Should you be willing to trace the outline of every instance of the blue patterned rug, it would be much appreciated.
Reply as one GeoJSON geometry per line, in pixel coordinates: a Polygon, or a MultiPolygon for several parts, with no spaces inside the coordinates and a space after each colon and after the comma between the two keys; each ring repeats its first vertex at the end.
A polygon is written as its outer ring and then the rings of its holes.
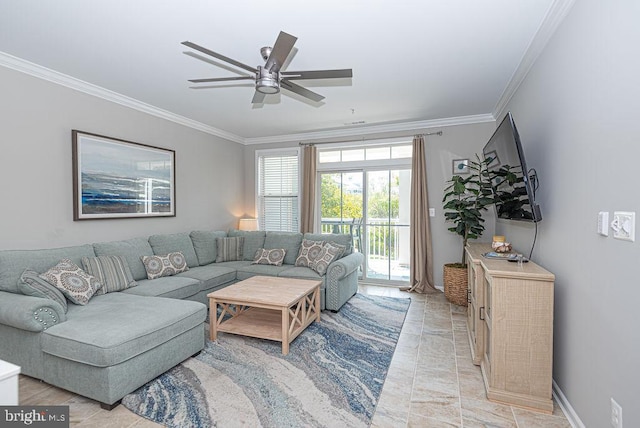
{"type": "Polygon", "coordinates": [[[201,354],[182,363],[124,398],[121,403],[139,415],[169,427],[367,427],[371,422],[409,305],[411,300],[357,294],[336,313],[322,312],[320,323],[312,323],[291,345],[288,356],[281,355],[281,343],[221,333],[216,342],[208,341],[201,354]]]}

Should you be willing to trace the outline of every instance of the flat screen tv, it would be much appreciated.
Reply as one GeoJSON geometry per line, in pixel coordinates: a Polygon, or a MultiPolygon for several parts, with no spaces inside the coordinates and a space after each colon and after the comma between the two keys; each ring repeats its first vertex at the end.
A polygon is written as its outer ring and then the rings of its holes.
{"type": "Polygon", "coordinates": [[[535,189],[537,180],[534,174],[530,174],[526,164],[523,150],[518,132],[512,115],[509,111],[483,149],[483,154],[488,166],[495,203],[496,214],[498,218],[523,221],[537,222],[542,219],[540,208],[535,202],[535,189]]]}

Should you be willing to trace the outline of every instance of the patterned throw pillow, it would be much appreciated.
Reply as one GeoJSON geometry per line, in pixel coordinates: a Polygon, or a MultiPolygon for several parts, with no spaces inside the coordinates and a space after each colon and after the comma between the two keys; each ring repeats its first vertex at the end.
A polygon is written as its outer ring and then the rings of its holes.
{"type": "Polygon", "coordinates": [[[55,287],[48,282],[42,279],[37,272],[31,269],[26,269],[21,276],[18,285],[20,292],[25,295],[42,298],[46,298],[58,302],[62,307],[65,313],[67,312],[68,308],[67,301],[63,294],[55,287]]]}
{"type": "Polygon", "coordinates": [[[69,259],[62,259],[58,264],[39,276],[57,288],[72,302],[79,305],[86,305],[97,290],[101,288],[102,284],[96,280],[96,278],[86,273],[82,269],[69,259]]]}
{"type": "Polygon", "coordinates": [[[345,252],[347,247],[346,246],[333,241],[328,241],[327,244],[331,244],[332,246],[337,247],[341,250],[340,251],[338,255],[334,260],[336,260],[342,258],[345,252]]]}
{"type": "Polygon", "coordinates": [[[185,256],[180,252],[173,252],[166,255],[142,256],[140,257],[145,267],[148,279],[154,279],[167,276],[171,276],[189,270],[185,256]]]}
{"type": "Polygon", "coordinates": [[[285,257],[285,249],[259,249],[256,253],[252,264],[260,264],[280,266],[282,265],[285,257]]]}
{"type": "Polygon", "coordinates": [[[82,264],[85,271],[89,274],[94,276],[103,286],[95,293],[98,295],[119,291],[136,286],[137,282],[133,278],[132,274],[126,259],[121,256],[100,256],[96,257],[82,257],[82,264]]]}
{"type": "Polygon", "coordinates": [[[229,261],[239,261],[243,260],[243,255],[244,237],[240,236],[235,237],[220,237],[216,238],[217,252],[216,263],[219,263],[229,261]]]}
{"type": "Polygon", "coordinates": [[[345,247],[341,245],[335,244],[332,242],[328,242],[323,246],[322,250],[316,259],[308,266],[322,276],[326,274],[328,267],[332,261],[338,259],[344,251],[345,247]]]}
{"type": "Polygon", "coordinates": [[[317,259],[321,252],[325,243],[324,241],[315,241],[303,239],[297,258],[295,262],[295,266],[299,266],[308,267],[317,259]]]}

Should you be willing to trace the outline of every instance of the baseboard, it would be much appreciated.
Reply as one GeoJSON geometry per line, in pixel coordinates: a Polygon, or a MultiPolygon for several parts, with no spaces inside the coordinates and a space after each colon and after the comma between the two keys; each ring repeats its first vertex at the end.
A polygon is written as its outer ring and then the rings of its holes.
{"type": "Polygon", "coordinates": [[[573,428],[586,428],[584,424],[579,417],[569,402],[564,394],[560,389],[555,380],[552,380],[553,384],[552,393],[556,401],[567,418],[569,422],[573,428]]]}

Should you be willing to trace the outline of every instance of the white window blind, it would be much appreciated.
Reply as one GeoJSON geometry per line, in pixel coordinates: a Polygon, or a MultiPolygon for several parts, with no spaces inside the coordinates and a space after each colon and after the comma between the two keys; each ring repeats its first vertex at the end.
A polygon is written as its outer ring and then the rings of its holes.
{"type": "Polygon", "coordinates": [[[299,232],[299,165],[298,152],[289,150],[281,152],[258,153],[258,186],[258,214],[260,230],[273,231],[284,231],[299,232]]]}

